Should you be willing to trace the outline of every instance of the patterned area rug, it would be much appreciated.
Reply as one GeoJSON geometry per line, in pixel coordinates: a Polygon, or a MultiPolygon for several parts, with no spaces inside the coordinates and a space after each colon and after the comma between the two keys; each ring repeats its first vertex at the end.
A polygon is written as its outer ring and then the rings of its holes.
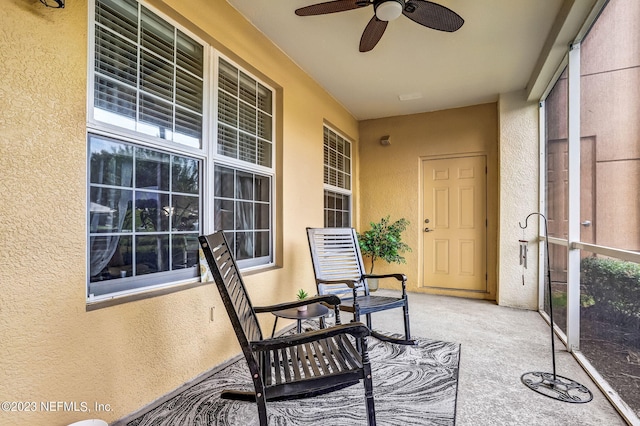
{"type": "MultiPolygon", "coordinates": [[[[369,351],[373,372],[374,395],[377,424],[382,426],[401,425],[455,425],[455,420],[460,344],[418,338],[418,346],[402,346],[369,339],[369,351]]],[[[245,360],[242,358],[157,407],[126,424],[130,426],[152,426],[201,425],[240,426],[258,425],[257,407],[255,403],[224,400],[218,397],[223,389],[253,390],[245,360]]],[[[286,426],[315,426],[326,423],[337,426],[366,425],[366,416],[363,385],[361,383],[335,392],[307,399],[269,402],[267,406],[269,425],[286,426]]]]}

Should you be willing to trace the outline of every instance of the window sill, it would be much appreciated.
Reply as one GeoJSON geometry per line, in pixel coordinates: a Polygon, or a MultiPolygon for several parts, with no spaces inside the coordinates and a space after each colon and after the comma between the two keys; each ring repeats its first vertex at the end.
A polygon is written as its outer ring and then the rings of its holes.
{"type": "Polygon", "coordinates": [[[148,299],[198,287],[209,284],[213,282],[202,282],[198,279],[197,281],[188,282],[147,291],[131,294],[113,297],[96,301],[88,301],[86,305],[86,310],[87,312],[141,300],[148,299]]]}
{"type": "MultiPolygon", "coordinates": [[[[208,281],[202,282],[198,279],[197,281],[183,283],[152,290],[131,294],[113,297],[96,301],[89,301],[86,305],[86,311],[88,312],[141,300],[148,299],[169,294],[214,283],[213,281],[208,281]]],[[[261,267],[253,268],[249,270],[241,271],[242,276],[249,276],[280,269],[282,268],[277,265],[273,265],[266,267],[261,267]]]]}
{"type": "Polygon", "coordinates": [[[271,264],[273,265],[265,266],[261,266],[263,267],[258,266],[253,268],[242,270],[241,268],[240,272],[243,277],[245,277],[262,273],[269,272],[276,270],[282,269],[282,267],[276,264],[271,264]]]}

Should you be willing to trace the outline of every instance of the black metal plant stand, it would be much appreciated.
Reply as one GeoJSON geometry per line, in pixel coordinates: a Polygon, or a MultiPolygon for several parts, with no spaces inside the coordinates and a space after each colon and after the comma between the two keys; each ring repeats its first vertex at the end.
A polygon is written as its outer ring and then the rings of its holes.
{"type": "Polygon", "coordinates": [[[547,275],[551,337],[551,344],[553,373],[541,372],[530,372],[524,373],[521,377],[521,381],[528,387],[538,393],[557,400],[572,403],[586,403],[592,400],[593,396],[590,390],[583,385],[571,379],[557,375],[556,369],[554,335],[553,324],[554,326],[551,279],[547,219],[542,213],[535,212],[530,214],[526,217],[524,227],[519,221],[519,225],[522,230],[527,229],[528,219],[533,215],[538,215],[544,219],[547,263],[547,275]]]}

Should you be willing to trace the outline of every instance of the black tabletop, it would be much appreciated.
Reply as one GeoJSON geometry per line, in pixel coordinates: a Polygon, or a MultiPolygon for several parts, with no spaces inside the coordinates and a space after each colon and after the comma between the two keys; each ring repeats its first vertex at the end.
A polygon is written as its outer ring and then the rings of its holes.
{"type": "Polygon", "coordinates": [[[308,319],[321,317],[327,314],[329,310],[326,306],[316,303],[307,305],[307,310],[303,311],[300,311],[296,308],[287,309],[278,311],[272,311],[273,314],[279,317],[291,319],[308,319]]]}

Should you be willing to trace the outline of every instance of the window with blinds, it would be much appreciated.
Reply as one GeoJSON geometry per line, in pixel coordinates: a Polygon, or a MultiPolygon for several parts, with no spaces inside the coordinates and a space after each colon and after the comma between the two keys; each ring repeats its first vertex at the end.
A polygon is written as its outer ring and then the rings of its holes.
{"type": "Polygon", "coordinates": [[[220,58],[218,74],[218,135],[217,150],[218,154],[250,163],[266,167],[272,167],[272,150],[273,138],[272,91],[224,59],[220,58]]]}
{"type": "Polygon", "coordinates": [[[351,188],[351,143],[326,126],[324,128],[324,183],[335,187],[350,190],[351,188]]]}
{"type": "Polygon", "coordinates": [[[95,120],[185,145],[198,148],[202,147],[203,123],[203,96],[204,50],[202,45],[134,0],[95,0],[95,39],[93,116],[95,120]]]}
{"type": "Polygon", "coordinates": [[[350,227],[351,202],[351,143],[343,137],[328,127],[324,125],[324,219],[325,227],[350,227]]]}
{"type": "Polygon", "coordinates": [[[220,57],[218,61],[217,116],[218,128],[216,166],[214,170],[214,225],[216,230],[224,230],[240,267],[247,267],[269,264],[273,261],[273,207],[272,184],[274,180],[273,155],[273,91],[227,60],[220,57]]]}
{"type": "Polygon", "coordinates": [[[196,281],[199,275],[198,236],[205,230],[224,230],[241,268],[266,266],[274,263],[274,185],[276,173],[274,157],[274,90],[227,58],[223,58],[211,46],[189,34],[159,11],[136,0],[90,0],[89,7],[93,12],[92,38],[89,44],[90,84],[88,97],[87,152],[87,300],[91,303],[196,281]],[[219,66],[207,65],[213,56],[219,66]]]}

